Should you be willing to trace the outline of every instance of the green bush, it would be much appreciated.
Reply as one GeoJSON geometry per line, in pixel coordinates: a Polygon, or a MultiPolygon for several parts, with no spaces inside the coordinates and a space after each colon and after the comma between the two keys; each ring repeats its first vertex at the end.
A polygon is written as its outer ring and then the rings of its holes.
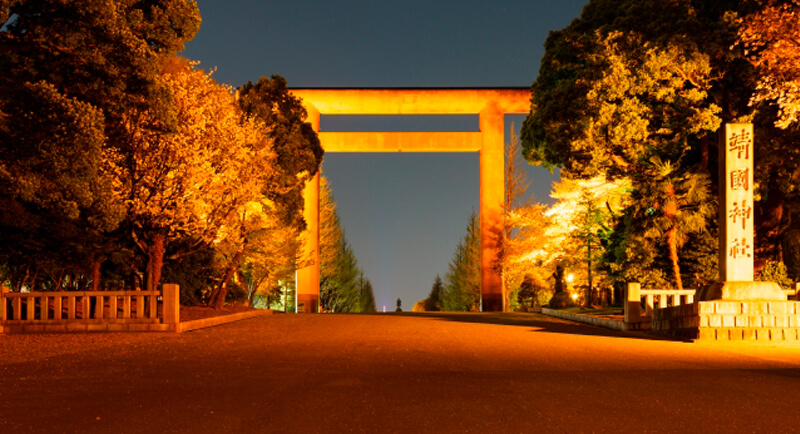
{"type": "Polygon", "coordinates": [[[788,277],[787,269],[783,262],[777,261],[767,261],[766,265],[755,275],[755,280],[760,281],[769,281],[777,283],[784,289],[792,289],[793,285],[792,279],[788,277]]]}

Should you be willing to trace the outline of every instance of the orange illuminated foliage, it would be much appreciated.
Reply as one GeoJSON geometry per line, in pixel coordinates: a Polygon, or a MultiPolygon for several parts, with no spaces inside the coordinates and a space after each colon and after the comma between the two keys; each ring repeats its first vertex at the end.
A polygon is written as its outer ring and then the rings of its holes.
{"type": "Polygon", "coordinates": [[[751,100],[751,104],[771,101],[778,106],[779,113],[775,125],[780,128],[786,128],[797,121],[800,114],[800,44],[800,0],[794,0],[779,2],[772,0],[762,3],[764,7],[755,13],[738,19],[740,43],[744,46],[746,56],[751,63],[758,68],[759,76],[757,87],[751,100]]]}
{"type": "Polygon", "coordinates": [[[169,63],[159,79],[161,85],[170,92],[175,128],[169,128],[151,111],[130,113],[126,125],[132,138],[129,149],[116,159],[117,187],[120,195],[127,203],[127,217],[135,241],[147,256],[146,288],[155,289],[159,279],[168,240],[179,236],[193,239],[199,245],[213,241],[233,214],[248,202],[259,196],[261,190],[270,184],[274,157],[270,144],[265,138],[263,125],[240,114],[230,87],[217,84],[212,77],[181,60],[177,59],[169,63]]]}

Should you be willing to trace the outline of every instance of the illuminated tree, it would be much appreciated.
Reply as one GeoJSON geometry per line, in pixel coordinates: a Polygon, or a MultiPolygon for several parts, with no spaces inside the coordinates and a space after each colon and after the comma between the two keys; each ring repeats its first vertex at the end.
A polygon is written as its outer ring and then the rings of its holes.
{"type": "MultiPolygon", "coordinates": [[[[0,1],[0,120],[0,183],[4,183],[2,198],[5,221],[1,221],[4,271],[19,270],[25,278],[12,280],[34,283],[46,274],[55,289],[61,288],[62,282],[90,282],[94,290],[99,288],[101,262],[126,249],[111,234],[121,220],[123,198],[115,195],[117,187],[112,170],[117,157],[130,141],[126,131],[127,113],[150,110],[171,127],[169,100],[158,77],[163,61],[172,56],[196,33],[201,21],[194,1],[179,0],[99,2],[91,0],[61,1],[0,1]],[[19,217],[26,217],[27,224],[19,225],[19,217]],[[15,258],[26,258],[20,263],[15,258]]],[[[80,286],[69,284],[70,289],[86,289],[86,285],[80,286]]]]}
{"type": "Polygon", "coordinates": [[[328,181],[325,176],[320,176],[320,184],[319,207],[320,212],[319,223],[319,249],[320,271],[320,303],[323,311],[332,311],[334,307],[340,304],[339,299],[341,295],[338,290],[337,268],[337,261],[342,249],[344,241],[344,235],[336,209],[336,204],[332,195],[328,181]]]}
{"type": "MultiPolygon", "coordinates": [[[[526,156],[530,161],[563,167],[562,176],[575,179],[603,175],[610,180],[623,179],[630,183],[631,189],[650,196],[651,203],[665,219],[636,217],[637,230],[646,234],[662,233],[650,247],[668,251],[669,264],[662,264],[674,274],[675,286],[681,286],[678,262],[682,227],[690,233],[704,232],[715,205],[713,196],[706,194],[689,195],[701,202],[676,197],[678,185],[653,176],[653,161],[663,162],[673,180],[691,180],[700,186],[717,167],[709,166],[709,147],[713,146],[721,118],[737,111],[744,98],[730,91],[734,87],[717,80],[720,68],[735,69],[729,59],[722,59],[719,45],[731,40],[733,34],[726,18],[726,4],[696,6],[690,2],[651,2],[628,0],[621,5],[603,0],[594,0],[586,7],[581,17],[564,30],[551,34],[540,74],[533,86],[533,107],[522,129],[526,156]],[[698,221],[691,216],[702,216],[698,221]]],[[[632,237],[616,237],[617,241],[633,242],[632,228],[618,225],[614,229],[632,237]]],[[[587,203],[586,222],[591,222],[592,210],[603,209],[587,203]]],[[[632,224],[632,220],[621,219],[620,224],[632,224]]],[[[624,212],[638,215],[635,208],[624,212]]],[[[620,246],[618,252],[628,250],[620,246]]]]}
{"type": "Polygon", "coordinates": [[[300,251],[300,233],[297,228],[283,222],[274,204],[264,199],[260,201],[251,201],[235,213],[221,230],[213,244],[217,259],[218,279],[208,299],[208,304],[220,309],[225,302],[228,285],[234,277],[239,285],[244,286],[248,302],[252,304],[257,294],[271,291],[282,280],[292,279],[299,263],[302,267],[303,259],[299,257],[300,251]]]}
{"type": "Polygon", "coordinates": [[[533,251],[538,251],[542,245],[543,229],[546,219],[542,218],[543,205],[530,203],[522,200],[530,184],[522,165],[526,163],[522,159],[518,136],[515,132],[515,126],[512,122],[510,129],[510,136],[504,147],[505,159],[504,190],[504,224],[500,240],[500,254],[494,269],[502,273],[504,285],[503,305],[505,312],[509,310],[511,301],[509,297],[513,291],[517,289],[523,280],[523,276],[535,274],[536,262],[529,254],[533,251]]]}
{"type": "Polygon", "coordinates": [[[753,13],[738,19],[740,43],[744,46],[746,57],[758,69],[758,82],[750,104],[757,104],[771,101],[779,107],[775,126],[784,129],[797,122],[800,111],[800,69],[798,65],[800,61],[800,0],[780,1],[770,0],[758,2],[764,6],[753,13]]]}
{"type": "Polygon", "coordinates": [[[622,179],[612,182],[601,176],[588,179],[571,179],[564,177],[554,187],[551,196],[558,201],[545,212],[552,222],[547,228],[547,250],[553,263],[559,262],[585,273],[587,285],[586,303],[592,299],[590,291],[595,285],[595,281],[603,281],[603,277],[595,274],[612,229],[615,213],[621,213],[628,204],[628,196],[630,189],[630,182],[622,179]]]}
{"type": "Polygon", "coordinates": [[[196,241],[196,246],[213,241],[222,227],[230,221],[231,215],[260,194],[261,189],[272,184],[274,154],[270,143],[263,134],[264,124],[242,116],[237,108],[231,89],[215,83],[210,76],[177,59],[168,66],[160,78],[165,88],[170,89],[176,119],[175,132],[169,132],[156,115],[150,111],[139,112],[129,125],[132,140],[126,153],[121,156],[117,169],[121,194],[129,202],[126,219],[136,244],[146,256],[145,287],[152,291],[158,285],[168,240],[188,236],[196,241]]]}

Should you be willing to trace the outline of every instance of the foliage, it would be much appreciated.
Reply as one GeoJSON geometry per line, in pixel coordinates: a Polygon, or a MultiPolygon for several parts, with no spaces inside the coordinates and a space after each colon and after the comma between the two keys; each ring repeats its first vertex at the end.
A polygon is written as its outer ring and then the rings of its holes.
{"type": "Polygon", "coordinates": [[[435,279],[434,283],[428,296],[424,301],[424,311],[438,311],[442,310],[442,300],[444,289],[444,285],[442,280],[438,274],[435,279]]]}
{"type": "Polygon", "coordinates": [[[232,216],[258,195],[261,187],[269,184],[273,176],[272,163],[274,156],[271,143],[264,139],[262,124],[240,115],[230,88],[215,83],[210,76],[179,60],[170,63],[160,79],[171,94],[177,119],[174,131],[168,132],[152,111],[141,112],[131,124],[131,142],[127,154],[119,162],[115,170],[120,187],[120,196],[128,199],[126,222],[130,228],[135,242],[147,256],[146,287],[153,290],[160,280],[160,270],[166,245],[171,239],[189,235],[200,244],[213,242],[225,227],[230,225],[232,216]]]}
{"type": "Polygon", "coordinates": [[[467,226],[467,232],[457,246],[445,277],[444,291],[442,299],[442,309],[446,311],[480,311],[481,272],[480,255],[480,228],[478,216],[473,212],[467,226]]]}
{"type": "Polygon", "coordinates": [[[98,290],[102,263],[130,247],[113,233],[122,219],[125,198],[117,195],[114,165],[129,143],[130,136],[126,134],[127,114],[148,110],[156,114],[164,125],[173,126],[170,99],[158,77],[165,61],[174,55],[197,31],[200,21],[195,2],[183,0],[101,2],[84,0],[70,2],[19,0],[0,4],[0,127],[0,200],[5,210],[1,229],[3,246],[0,256],[8,265],[12,280],[32,288],[46,283],[56,289],[80,289],[76,282],[89,283],[98,290]]]}
{"type": "MultiPolygon", "coordinates": [[[[612,182],[600,175],[587,179],[571,179],[563,176],[560,182],[554,184],[551,196],[557,200],[545,213],[552,223],[546,228],[547,250],[549,256],[547,260],[550,264],[560,264],[570,268],[570,271],[579,275],[579,279],[587,282],[586,288],[601,286],[609,283],[606,275],[601,270],[600,263],[613,231],[613,219],[628,205],[631,186],[627,179],[618,179],[612,182]]],[[[591,298],[585,297],[587,301],[591,298]]]]}
{"type": "Polygon", "coordinates": [[[373,313],[377,311],[373,288],[372,283],[368,280],[363,280],[361,284],[359,296],[359,305],[358,312],[373,313]]]}
{"type": "Polygon", "coordinates": [[[756,105],[771,103],[777,106],[778,112],[774,123],[776,127],[784,129],[797,122],[800,111],[800,69],[797,65],[800,60],[800,0],[781,1],[770,0],[761,2],[763,7],[748,15],[737,19],[739,44],[743,46],[745,56],[757,70],[758,81],[750,103],[756,105]]]}
{"type": "Polygon", "coordinates": [[[682,269],[691,271],[692,284],[701,284],[709,278],[700,265],[716,270],[716,262],[708,256],[707,241],[716,229],[708,219],[715,214],[716,168],[714,151],[716,132],[723,121],[747,121],[752,115],[747,103],[755,78],[752,67],[743,62],[742,51],[730,51],[737,35],[736,15],[751,6],[727,1],[705,3],[684,1],[666,2],[592,0],[570,26],[549,36],[539,76],[532,86],[533,108],[523,127],[523,144],[528,160],[562,168],[562,177],[580,179],[601,174],[611,181],[622,179],[630,185],[632,201],[606,226],[601,270],[608,275],[610,284],[635,279],[645,284],[683,286],[682,269]],[[684,242],[699,250],[686,251],[684,242]]]}
{"type": "Polygon", "coordinates": [[[305,178],[317,172],[323,151],[299,101],[288,93],[284,79],[275,78],[246,86],[238,103],[231,87],[217,84],[212,77],[175,55],[200,27],[200,17],[194,0],[172,0],[99,2],[92,0],[62,1],[57,0],[0,2],[0,170],[0,277],[16,289],[156,289],[162,274],[181,284],[183,302],[197,302],[205,298],[217,306],[232,296],[250,300],[278,288],[287,296],[285,281],[304,260],[298,256],[302,223],[302,202],[297,199],[305,178]]]}
{"type": "Polygon", "coordinates": [[[289,92],[286,80],[277,74],[269,78],[263,77],[255,84],[249,82],[237,90],[237,101],[243,112],[270,127],[265,136],[273,145],[276,156],[276,177],[273,184],[264,189],[263,193],[270,200],[278,204],[278,208],[282,210],[282,219],[304,230],[305,224],[302,218],[303,201],[302,190],[306,182],[319,171],[324,152],[317,135],[306,120],[307,114],[300,100],[289,92]]]}
{"type": "Polygon", "coordinates": [[[504,217],[501,244],[501,251],[495,268],[502,272],[504,291],[504,310],[511,310],[514,300],[512,293],[522,283],[524,276],[535,276],[543,282],[547,273],[543,270],[541,261],[546,242],[545,229],[550,220],[543,216],[545,205],[521,201],[531,182],[522,168],[524,162],[521,157],[519,140],[515,132],[515,126],[512,122],[510,130],[510,138],[505,144],[504,207],[504,217]]]}
{"type": "Polygon", "coordinates": [[[761,281],[766,281],[778,283],[783,289],[790,290],[794,290],[794,282],[788,275],[786,266],[782,262],[772,261],[768,261],[764,267],[757,273],[754,280],[761,281]]]}
{"type": "Polygon", "coordinates": [[[356,258],[352,249],[348,244],[337,213],[335,201],[326,178],[321,175],[320,180],[320,250],[319,254],[320,262],[320,301],[322,310],[332,312],[375,312],[375,301],[371,282],[363,279],[363,272],[358,266],[356,258]]]}

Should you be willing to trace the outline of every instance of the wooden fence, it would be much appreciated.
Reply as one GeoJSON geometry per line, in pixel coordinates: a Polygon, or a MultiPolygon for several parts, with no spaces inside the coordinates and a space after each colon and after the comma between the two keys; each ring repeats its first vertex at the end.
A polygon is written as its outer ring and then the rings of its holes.
{"type": "Polygon", "coordinates": [[[0,333],[31,332],[119,331],[177,331],[179,322],[179,286],[174,284],[164,284],[161,291],[83,291],[10,293],[5,287],[0,287],[0,333]]]}

